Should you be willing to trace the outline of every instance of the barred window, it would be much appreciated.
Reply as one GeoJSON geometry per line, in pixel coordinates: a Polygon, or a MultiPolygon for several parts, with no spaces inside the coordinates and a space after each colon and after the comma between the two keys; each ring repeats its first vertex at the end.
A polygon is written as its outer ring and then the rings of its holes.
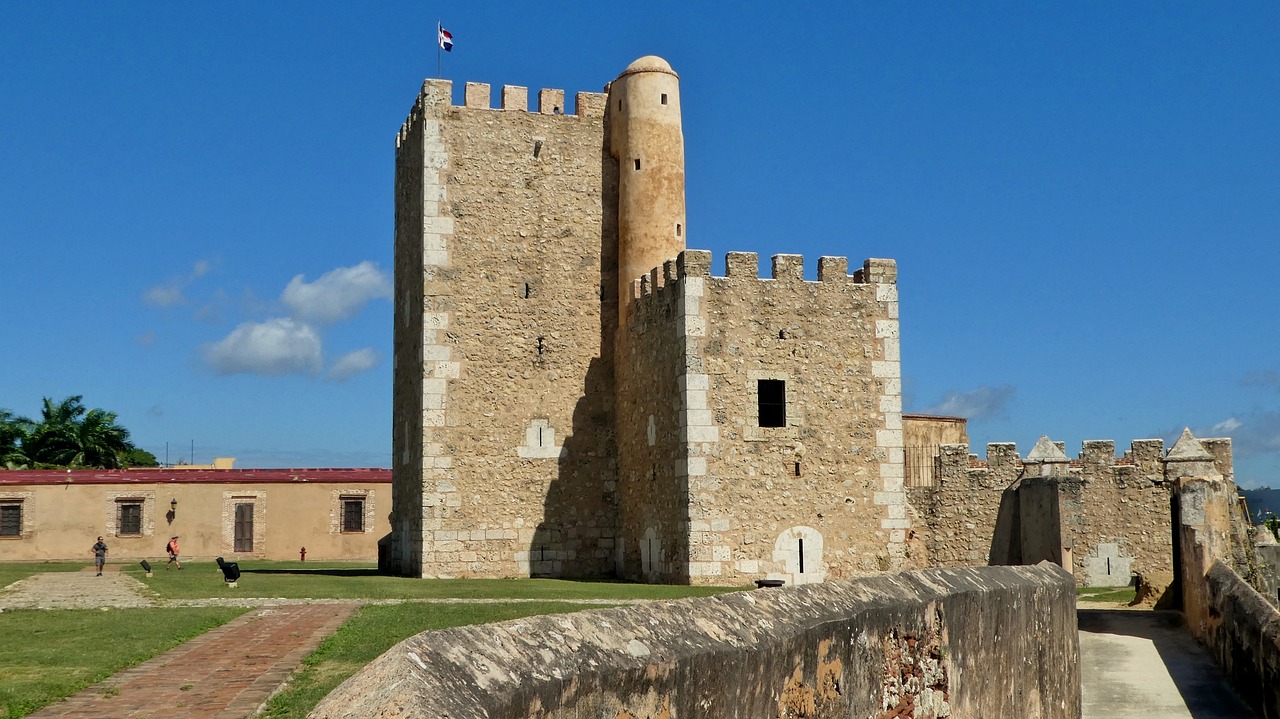
{"type": "Polygon", "coordinates": [[[142,501],[135,499],[117,500],[117,536],[140,536],[142,532],[142,501]]]}
{"type": "Polygon", "coordinates": [[[22,537],[22,515],[23,505],[21,501],[9,501],[0,503],[0,537],[22,537]]]}
{"type": "Polygon", "coordinates": [[[364,532],[364,513],[365,497],[343,497],[341,501],[342,505],[342,532],[359,533],[364,532]]]}

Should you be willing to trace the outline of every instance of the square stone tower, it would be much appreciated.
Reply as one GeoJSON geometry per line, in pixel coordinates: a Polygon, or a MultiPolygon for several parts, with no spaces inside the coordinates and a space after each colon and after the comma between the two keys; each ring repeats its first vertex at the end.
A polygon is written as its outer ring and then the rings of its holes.
{"type": "Polygon", "coordinates": [[[906,567],[909,526],[904,496],[895,265],[890,260],[869,260],[851,275],[843,258],[822,258],[817,281],[805,281],[801,257],[776,256],[772,278],[760,279],[755,254],[732,253],[724,277],[712,277],[710,254],[685,249],[684,169],[678,76],[658,57],[633,62],[602,94],[578,93],[568,115],[562,90],[541,90],[536,110],[529,110],[526,88],[505,86],[495,109],[487,85],[468,83],[463,107],[452,106],[450,81],[427,80],[396,140],[396,284],[392,539],[384,566],[406,576],[612,576],[663,582],[743,583],[771,577],[793,583],[906,567]]]}

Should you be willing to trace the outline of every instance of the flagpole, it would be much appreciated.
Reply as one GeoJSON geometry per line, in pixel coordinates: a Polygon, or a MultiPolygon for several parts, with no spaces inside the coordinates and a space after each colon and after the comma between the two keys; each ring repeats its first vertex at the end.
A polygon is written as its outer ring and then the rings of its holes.
{"type": "Polygon", "coordinates": [[[442,27],[442,23],[438,19],[437,28],[437,79],[442,79],[441,68],[441,51],[439,37],[440,39],[440,31],[442,27]]]}

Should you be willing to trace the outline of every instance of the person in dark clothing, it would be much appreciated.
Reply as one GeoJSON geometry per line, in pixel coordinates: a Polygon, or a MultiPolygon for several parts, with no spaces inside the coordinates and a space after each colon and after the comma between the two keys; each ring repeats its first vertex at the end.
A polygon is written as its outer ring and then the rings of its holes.
{"type": "Polygon", "coordinates": [[[102,576],[102,571],[105,563],[105,559],[107,552],[107,547],[104,542],[102,536],[99,536],[96,543],[92,546],[91,550],[95,559],[95,564],[97,572],[97,576],[102,576]]]}

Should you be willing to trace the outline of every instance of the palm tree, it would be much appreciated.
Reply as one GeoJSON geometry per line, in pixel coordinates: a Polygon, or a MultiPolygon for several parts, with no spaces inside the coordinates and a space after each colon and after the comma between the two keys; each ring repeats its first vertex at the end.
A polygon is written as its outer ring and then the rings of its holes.
{"type": "Polygon", "coordinates": [[[44,397],[39,424],[35,422],[21,444],[23,453],[33,464],[48,466],[118,468],[124,466],[123,454],[133,449],[128,430],[119,424],[115,413],[100,409],[85,410],[82,396],[73,396],[56,403],[50,398],[44,397]]]}
{"type": "Polygon", "coordinates": [[[27,418],[16,415],[9,410],[0,409],[0,462],[11,469],[19,469],[24,468],[29,464],[29,460],[23,451],[23,446],[27,437],[34,426],[34,422],[27,418]]]}
{"type": "Polygon", "coordinates": [[[119,424],[115,413],[99,409],[93,409],[88,411],[83,420],[75,426],[72,447],[65,450],[60,463],[69,466],[81,466],[114,469],[123,467],[125,463],[122,455],[135,448],[129,440],[130,436],[128,430],[119,424]]]}
{"type": "Polygon", "coordinates": [[[57,459],[75,447],[76,426],[86,411],[82,402],[83,396],[76,395],[55,403],[49,396],[43,399],[40,421],[34,424],[23,443],[24,454],[36,465],[66,465],[57,459]]]}

